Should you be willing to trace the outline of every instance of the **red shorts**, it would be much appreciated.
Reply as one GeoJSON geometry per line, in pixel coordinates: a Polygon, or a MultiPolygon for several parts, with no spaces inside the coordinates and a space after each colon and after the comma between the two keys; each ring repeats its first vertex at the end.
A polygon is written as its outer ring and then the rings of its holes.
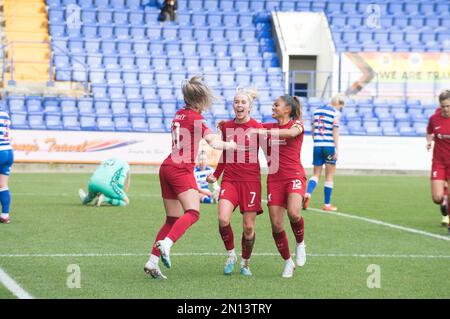
{"type": "Polygon", "coordinates": [[[168,165],[162,165],[160,168],[159,173],[162,198],[167,199],[178,199],[178,195],[183,192],[192,189],[198,190],[198,188],[193,172],[186,168],[179,168],[168,165]]]}
{"type": "Polygon", "coordinates": [[[431,176],[431,180],[442,180],[447,181],[450,177],[450,165],[446,165],[441,162],[435,161],[433,161],[432,164],[431,176]]]}
{"type": "Polygon", "coordinates": [[[241,213],[246,212],[257,212],[258,215],[263,213],[261,202],[261,182],[222,182],[221,185],[219,200],[224,199],[228,200],[233,204],[235,209],[239,205],[241,213]]]}
{"type": "Polygon", "coordinates": [[[287,208],[287,202],[289,193],[295,193],[299,194],[304,198],[306,187],[306,177],[289,180],[277,181],[271,181],[267,183],[267,206],[279,206],[287,208]]]}

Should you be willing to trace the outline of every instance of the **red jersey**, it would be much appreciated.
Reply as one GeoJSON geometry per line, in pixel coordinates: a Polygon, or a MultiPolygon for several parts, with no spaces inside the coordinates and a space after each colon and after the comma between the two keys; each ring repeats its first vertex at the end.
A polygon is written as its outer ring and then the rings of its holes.
{"type": "Polygon", "coordinates": [[[305,172],[303,166],[302,166],[300,157],[304,134],[304,129],[303,124],[299,121],[290,120],[287,124],[281,126],[276,123],[267,123],[263,124],[266,129],[289,129],[295,126],[301,129],[302,133],[294,138],[286,139],[288,138],[279,138],[269,135],[267,138],[267,154],[266,154],[268,162],[268,182],[273,181],[279,181],[289,179],[297,179],[305,177],[305,172]],[[278,145],[278,150],[273,146],[278,145]]]}
{"type": "Polygon", "coordinates": [[[438,161],[446,165],[450,165],[450,118],[446,118],[442,116],[441,112],[437,112],[430,117],[428,122],[427,133],[434,135],[434,143],[435,141],[433,152],[433,161],[438,161]]]}
{"type": "Polygon", "coordinates": [[[229,141],[234,140],[238,146],[238,150],[230,151],[225,150],[223,151],[214,175],[218,180],[223,170],[224,172],[222,182],[237,182],[241,181],[248,182],[261,181],[260,170],[260,165],[258,157],[259,146],[260,144],[258,134],[253,134],[249,137],[247,133],[250,128],[263,128],[262,125],[253,119],[251,119],[246,123],[242,124],[238,124],[233,120],[228,121],[223,124],[221,128],[222,139],[225,141],[229,141]]]}
{"type": "Polygon", "coordinates": [[[187,168],[193,170],[195,165],[195,159],[196,161],[200,141],[205,136],[213,132],[204,124],[202,115],[191,109],[184,108],[177,111],[172,122],[172,149],[171,153],[164,161],[161,165],[168,165],[187,168]]]}

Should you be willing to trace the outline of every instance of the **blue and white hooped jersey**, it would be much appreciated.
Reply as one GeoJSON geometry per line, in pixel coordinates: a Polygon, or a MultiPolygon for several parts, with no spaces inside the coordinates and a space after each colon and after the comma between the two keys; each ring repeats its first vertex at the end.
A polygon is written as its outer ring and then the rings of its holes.
{"type": "Polygon", "coordinates": [[[205,167],[205,170],[201,170],[200,167],[201,166],[195,166],[194,173],[194,174],[198,187],[202,189],[209,189],[209,184],[206,179],[209,175],[214,173],[214,169],[208,166],[205,167]]]}
{"type": "Polygon", "coordinates": [[[8,113],[4,111],[0,111],[0,151],[5,150],[11,150],[12,148],[11,144],[10,143],[10,139],[9,135],[10,127],[11,123],[10,118],[8,113]]]}
{"type": "Polygon", "coordinates": [[[312,123],[314,130],[314,146],[335,147],[333,136],[333,127],[339,127],[339,114],[341,113],[334,108],[330,106],[320,106],[313,112],[312,123]]]}

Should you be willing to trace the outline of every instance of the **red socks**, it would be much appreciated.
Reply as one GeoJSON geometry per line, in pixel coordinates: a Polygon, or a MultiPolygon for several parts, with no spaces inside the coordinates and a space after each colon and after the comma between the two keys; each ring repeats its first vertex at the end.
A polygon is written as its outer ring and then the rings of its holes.
{"type": "Polygon", "coordinates": [[[220,227],[219,225],[219,231],[222,239],[225,245],[226,250],[228,251],[234,249],[234,235],[231,226],[231,224],[228,225],[224,227],[220,227]]]}
{"type": "Polygon", "coordinates": [[[174,224],[170,231],[167,235],[166,237],[170,238],[174,243],[180,238],[191,225],[198,221],[199,217],[199,212],[195,210],[186,210],[183,216],[178,219],[174,224]]]}
{"type": "Polygon", "coordinates": [[[290,222],[292,230],[296,239],[296,242],[299,243],[303,242],[304,238],[304,220],[302,216],[300,220],[300,221],[296,223],[290,222]]]}
{"type": "Polygon", "coordinates": [[[250,259],[255,241],[255,233],[252,239],[246,239],[243,233],[242,235],[242,241],[241,239],[242,247],[242,258],[245,259],[250,259]]]}
{"type": "Polygon", "coordinates": [[[167,216],[165,222],[159,231],[156,237],[152,250],[152,254],[159,257],[161,255],[160,254],[159,250],[155,247],[155,243],[160,240],[164,239],[171,229],[174,224],[178,219],[178,217],[171,217],[167,216]]]}
{"type": "Polygon", "coordinates": [[[278,233],[272,233],[274,239],[278,250],[284,260],[288,260],[291,257],[289,247],[288,239],[285,231],[283,230],[282,232],[278,233]]]}

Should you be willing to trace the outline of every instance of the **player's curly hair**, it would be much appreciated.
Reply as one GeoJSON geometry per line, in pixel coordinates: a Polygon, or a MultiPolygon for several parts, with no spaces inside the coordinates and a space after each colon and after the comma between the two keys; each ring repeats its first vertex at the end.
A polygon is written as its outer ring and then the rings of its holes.
{"type": "Polygon", "coordinates": [[[291,111],[290,115],[291,119],[296,120],[301,120],[302,118],[302,108],[303,108],[300,100],[297,96],[283,95],[284,96],[280,96],[280,97],[286,104],[287,105],[291,107],[291,111]]]}
{"type": "Polygon", "coordinates": [[[204,83],[201,75],[196,75],[188,80],[187,79],[182,82],[182,91],[185,103],[189,107],[191,107],[201,111],[208,109],[213,103],[215,99],[215,96],[211,89],[204,83]]]}
{"type": "Polygon", "coordinates": [[[447,99],[450,99],[450,90],[445,90],[441,92],[439,96],[439,103],[443,103],[441,102],[447,99]]]}
{"type": "Polygon", "coordinates": [[[246,95],[249,101],[250,107],[253,107],[253,103],[259,96],[257,89],[253,87],[237,87],[236,91],[236,95],[241,94],[246,95]]]}

